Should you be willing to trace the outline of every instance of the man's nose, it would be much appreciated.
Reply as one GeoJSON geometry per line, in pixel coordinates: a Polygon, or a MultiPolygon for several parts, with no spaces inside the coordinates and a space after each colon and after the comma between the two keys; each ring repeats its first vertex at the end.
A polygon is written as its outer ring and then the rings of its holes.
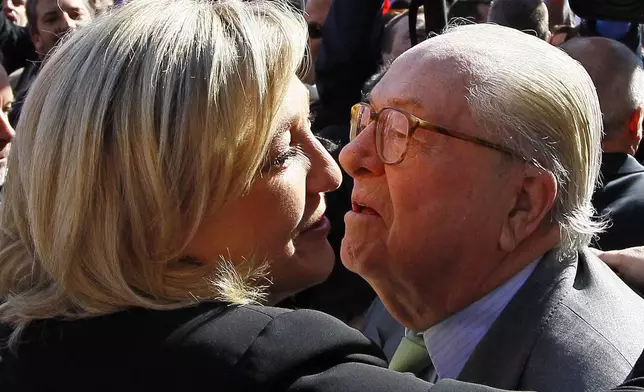
{"type": "Polygon", "coordinates": [[[75,30],[77,26],[77,22],[66,13],[63,13],[63,15],[61,27],[62,33],[65,33],[71,30],[75,30]]]}
{"type": "Polygon", "coordinates": [[[384,171],[384,165],[377,152],[375,144],[375,127],[372,123],[345,146],[340,153],[339,160],[343,169],[354,179],[362,175],[372,174],[373,175],[381,175],[384,171]]]}

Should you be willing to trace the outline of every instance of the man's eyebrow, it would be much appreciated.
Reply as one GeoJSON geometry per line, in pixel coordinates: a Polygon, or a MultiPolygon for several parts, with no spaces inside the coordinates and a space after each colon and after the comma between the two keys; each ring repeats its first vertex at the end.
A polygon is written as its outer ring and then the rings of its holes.
{"type": "Polygon", "coordinates": [[[422,101],[414,97],[409,97],[403,98],[395,97],[390,100],[388,100],[394,107],[403,106],[409,107],[410,106],[417,108],[421,108],[424,106],[423,105],[422,101]]]}

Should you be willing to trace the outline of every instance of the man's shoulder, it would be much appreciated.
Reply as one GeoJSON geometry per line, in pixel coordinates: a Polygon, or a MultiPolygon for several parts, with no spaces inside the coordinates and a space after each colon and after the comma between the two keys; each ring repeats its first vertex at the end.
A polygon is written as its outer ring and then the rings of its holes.
{"type": "Polygon", "coordinates": [[[644,331],[641,327],[644,323],[644,300],[631,290],[600,260],[589,252],[582,252],[579,257],[575,278],[567,292],[553,309],[531,352],[524,376],[525,385],[533,389],[538,389],[548,386],[557,385],[558,390],[574,390],[595,391],[606,390],[618,384],[624,380],[644,348],[644,331]]]}
{"type": "Polygon", "coordinates": [[[509,303],[478,346],[458,379],[508,389],[562,391],[581,390],[590,392],[607,390],[624,380],[644,347],[644,336],[640,328],[644,323],[644,302],[623,283],[607,266],[588,251],[563,257],[554,252],[545,255],[530,277],[509,303]]]}
{"type": "MultiPolygon", "coordinates": [[[[590,251],[580,252],[575,278],[571,289],[563,299],[558,309],[558,313],[562,318],[596,333],[613,342],[619,347],[633,348],[630,360],[632,366],[642,350],[642,346],[634,350],[631,339],[638,338],[644,346],[644,331],[641,327],[644,323],[644,300],[624,283],[610,268],[590,251]],[[618,343],[623,340],[622,344],[618,343]]],[[[557,318],[552,318],[555,323],[557,318]]]]}

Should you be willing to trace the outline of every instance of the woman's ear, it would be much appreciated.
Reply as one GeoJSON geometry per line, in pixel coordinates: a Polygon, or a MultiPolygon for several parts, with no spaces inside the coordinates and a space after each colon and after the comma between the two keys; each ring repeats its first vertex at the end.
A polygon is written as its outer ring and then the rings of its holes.
{"type": "Polygon", "coordinates": [[[557,194],[557,184],[554,175],[548,171],[530,165],[526,165],[524,171],[524,177],[520,186],[517,190],[514,200],[514,204],[510,210],[503,224],[499,240],[499,246],[503,251],[508,252],[512,251],[523,241],[531,235],[537,230],[552,208],[557,194]]]}

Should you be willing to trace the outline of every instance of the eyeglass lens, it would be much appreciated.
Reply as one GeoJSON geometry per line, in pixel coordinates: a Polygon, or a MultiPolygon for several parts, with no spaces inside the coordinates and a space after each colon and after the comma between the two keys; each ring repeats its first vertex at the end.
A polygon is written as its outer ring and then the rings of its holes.
{"type": "MultiPolygon", "coordinates": [[[[378,113],[376,135],[376,147],[383,160],[388,163],[395,162],[399,160],[405,152],[407,141],[407,134],[409,130],[409,121],[406,115],[399,111],[387,108],[378,113]]],[[[370,124],[373,116],[371,109],[368,105],[356,105],[352,110],[352,116],[350,138],[352,140],[370,124]]]]}

